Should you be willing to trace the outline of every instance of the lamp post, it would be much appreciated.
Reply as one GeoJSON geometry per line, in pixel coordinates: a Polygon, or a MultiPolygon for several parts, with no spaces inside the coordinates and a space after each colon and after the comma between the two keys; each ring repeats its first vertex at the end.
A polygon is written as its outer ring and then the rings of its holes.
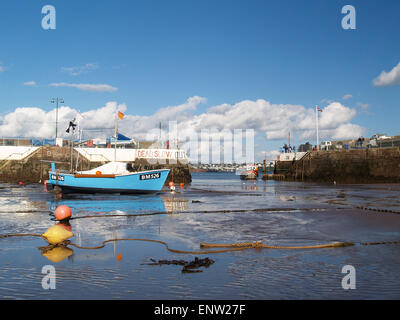
{"type": "Polygon", "coordinates": [[[61,98],[53,98],[50,102],[52,103],[56,103],[56,132],[55,139],[57,139],[58,135],[58,107],[59,103],[64,103],[64,100],[61,98]]]}
{"type": "Polygon", "coordinates": [[[316,111],[315,109],[316,115],[316,137],[317,147],[317,151],[319,151],[319,129],[318,116],[318,112],[322,110],[316,105],[316,111]]]}

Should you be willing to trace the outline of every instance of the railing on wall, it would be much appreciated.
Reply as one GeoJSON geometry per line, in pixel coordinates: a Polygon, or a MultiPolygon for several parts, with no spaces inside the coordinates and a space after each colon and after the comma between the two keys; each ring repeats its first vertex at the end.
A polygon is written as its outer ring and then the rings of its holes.
{"type": "Polygon", "coordinates": [[[1,161],[8,160],[20,160],[24,159],[39,149],[39,147],[23,146],[0,146],[0,159],[1,161]]]}

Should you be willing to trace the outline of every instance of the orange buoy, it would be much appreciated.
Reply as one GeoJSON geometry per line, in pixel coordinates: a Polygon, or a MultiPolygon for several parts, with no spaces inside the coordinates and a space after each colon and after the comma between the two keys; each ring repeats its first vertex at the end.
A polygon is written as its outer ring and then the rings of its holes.
{"type": "Polygon", "coordinates": [[[96,171],[96,175],[101,175],[103,173],[100,171],[96,171]]]}
{"type": "Polygon", "coordinates": [[[45,180],[44,183],[45,188],[47,185],[48,180],[45,180]]]}
{"type": "Polygon", "coordinates": [[[55,216],[57,220],[62,221],[60,220],[65,220],[71,218],[72,213],[70,208],[69,207],[65,205],[60,205],[62,206],[57,207],[55,211],[55,216]]]}
{"type": "Polygon", "coordinates": [[[169,182],[169,187],[170,187],[174,186],[174,182],[170,181],[172,182],[169,182]]]}
{"type": "Polygon", "coordinates": [[[184,188],[184,183],[180,183],[181,190],[182,189],[184,188]]]}

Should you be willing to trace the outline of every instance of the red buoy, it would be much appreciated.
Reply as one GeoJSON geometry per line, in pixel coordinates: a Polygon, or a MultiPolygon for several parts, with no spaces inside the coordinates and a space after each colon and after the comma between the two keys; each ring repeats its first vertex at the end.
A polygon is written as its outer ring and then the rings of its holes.
{"type": "Polygon", "coordinates": [[[55,211],[55,216],[57,220],[62,221],[60,220],[65,220],[71,218],[72,213],[70,208],[69,207],[65,205],[60,205],[62,206],[57,207],[55,211]]]}
{"type": "Polygon", "coordinates": [[[22,186],[23,184],[22,180],[21,182],[20,180],[19,185],[22,186]]]}

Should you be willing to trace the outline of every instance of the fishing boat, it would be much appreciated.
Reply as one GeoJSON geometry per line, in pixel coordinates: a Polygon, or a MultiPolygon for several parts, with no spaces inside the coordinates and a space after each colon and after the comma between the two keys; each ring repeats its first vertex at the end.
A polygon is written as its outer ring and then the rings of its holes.
{"type": "Polygon", "coordinates": [[[128,164],[123,162],[109,162],[109,163],[91,170],[72,173],[67,171],[56,170],[54,162],[51,165],[51,169],[49,172],[49,179],[46,184],[48,190],[52,190],[57,189],[64,193],[109,193],[132,194],[136,194],[155,193],[161,191],[171,169],[148,170],[144,171],[132,172],[128,170],[128,164]]]}
{"type": "Polygon", "coordinates": [[[242,167],[237,169],[236,172],[237,175],[239,175],[241,180],[257,180],[258,176],[258,167],[255,165],[247,165],[246,167],[242,167]]]}
{"type": "Polygon", "coordinates": [[[49,179],[46,185],[48,190],[52,190],[57,189],[64,193],[112,193],[129,194],[134,193],[138,194],[151,193],[155,193],[161,191],[171,169],[160,169],[134,172],[127,162],[117,162],[118,127],[118,119],[122,120],[125,115],[118,110],[115,117],[114,154],[114,160],[91,170],[83,171],[72,170],[73,165],[71,155],[71,171],[65,171],[56,170],[55,163],[51,163],[51,169],[49,172],[49,179]]]}

